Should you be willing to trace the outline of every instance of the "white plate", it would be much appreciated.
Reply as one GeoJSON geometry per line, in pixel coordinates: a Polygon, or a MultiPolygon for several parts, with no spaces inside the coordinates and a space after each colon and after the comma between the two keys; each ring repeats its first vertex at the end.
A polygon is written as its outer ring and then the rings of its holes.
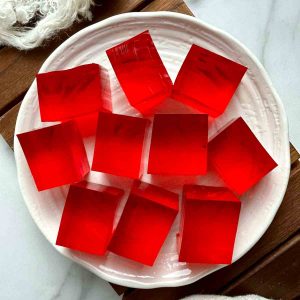
{"type": "MultiPolygon", "coordinates": [[[[106,55],[105,50],[145,30],[149,29],[160,54],[172,79],[174,80],[182,62],[192,43],[202,46],[243,64],[249,68],[226,112],[211,125],[209,134],[212,134],[225,123],[234,117],[242,115],[261,142],[277,162],[279,166],[246,194],[242,198],[242,207],[234,252],[234,260],[240,258],[259,240],[270,224],[284,196],[289,176],[290,164],[288,132],[286,116],[281,102],[261,64],[244,46],[227,34],[189,16],[168,12],[156,12],[152,13],[129,13],[112,17],[82,30],[67,40],[52,53],[43,65],[40,72],[64,69],[82,64],[94,62],[107,67],[111,74],[113,90],[113,104],[114,112],[138,115],[136,111],[128,106],[126,99],[118,84],[106,55]]],[[[152,288],[166,286],[178,286],[191,283],[224,266],[222,265],[193,265],[177,262],[175,237],[178,227],[177,219],[154,267],[147,267],[112,254],[102,258],[71,251],[61,247],[54,247],[60,252],[106,280],[121,285],[139,288],[152,288]]],[[[32,217],[49,242],[54,246],[67,190],[67,186],[42,192],[37,191],[19,143],[15,137],[15,154],[18,170],[18,177],[21,190],[32,217]]],[[[16,124],[16,133],[24,132],[40,127],[50,125],[40,122],[36,83],[34,81],[23,101],[16,124]]],[[[92,172],[88,179],[96,182],[126,187],[131,180],[121,180],[116,177],[92,172]]],[[[191,182],[192,178],[175,178],[165,177],[157,181],[162,185],[178,191],[183,182],[191,182]]],[[[159,110],[165,112],[177,112],[190,110],[170,100],[159,110]]],[[[198,179],[200,183],[219,184],[219,180],[211,173],[207,177],[198,179]]],[[[93,139],[86,139],[86,145],[91,159],[93,139]]],[[[143,180],[150,180],[146,175],[143,180]]]]}

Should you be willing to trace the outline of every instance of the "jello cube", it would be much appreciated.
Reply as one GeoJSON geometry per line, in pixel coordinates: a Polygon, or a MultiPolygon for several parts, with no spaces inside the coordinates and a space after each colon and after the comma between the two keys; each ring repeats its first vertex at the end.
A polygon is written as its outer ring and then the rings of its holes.
{"type": "Polygon", "coordinates": [[[178,212],[178,195],[169,191],[163,189],[159,187],[145,183],[136,181],[133,186],[122,215],[109,246],[109,250],[119,255],[146,265],[152,266],[168,234],[178,212]]]}
{"type": "Polygon", "coordinates": [[[73,121],[66,122],[56,125],[19,134],[17,136],[21,145],[37,187],[39,191],[55,187],[80,181],[90,170],[83,142],[79,131],[76,125],[73,121]]]}
{"type": "Polygon", "coordinates": [[[148,30],[138,35],[108,50],[107,49],[107,54],[120,84],[124,91],[128,99],[129,103],[143,114],[148,114],[152,112],[157,105],[170,96],[172,89],[172,82],[166,70],[150,35],[148,30]]]}
{"type": "Polygon", "coordinates": [[[79,117],[91,113],[99,111],[111,111],[110,84],[109,78],[107,70],[97,64],[86,64],[70,69],[38,74],[36,76],[41,119],[43,121],[63,121],[79,117]]]}
{"type": "Polygon", "coordinates": [[[247,68],[237,63],[208,50],[193,44],[183,63],[175,81],[172,96],[175,99],[213,117],[217,117],[223,113],[229,103],[239,84],[247,68]]]}
{"type": "Polygon", "coordinates": [[[143,147],[147,126],[149,121],[145,119],[122,115],[106,113],[100,113],[98,120],[95,149],[92,167],[92,170],[122,176],[138,179],[141,175],[142,165],[141,161],[142,159],[143,147]]]}
{"type": "Polygon", "coordinates": [[[228,126],[212,140],[209,142],[208,149],[208,154],[209,160],[228,187],[235,192],[240,195],[244,193],[259,181],[263,177],[277,166],[277,164],[260,143],[246,123],[240,116],[228,126]]]}
{"type": "Polygon", "coordinates": [[[113,226],[116,210],[123,194],[122,190],[115,188],[87,182],[81,182],[70,186],[63,212],[56,242],[55,244],[75,250],[91,254],[104,255],[113,233],[113,226]]]}
{"type": "Polygon", "coordinates": [[[207,151],[208,129],[208,116],[205,114],[156,114],[154,117],[151,143],[148,166],[148,174],[175,175],[194,175],[205,174],[207,169],[207,151]]]}
{"type": "Polygon", "coordinates": [[[237,229],[241,205],[240,201],[228,188],[191,185],[185,185],[183,189],[183,198],[181,222],[179,237],[179,249],[180,247],[179,261],[193,263],[218,264],[231,264],[234,246],[237,229]]]}

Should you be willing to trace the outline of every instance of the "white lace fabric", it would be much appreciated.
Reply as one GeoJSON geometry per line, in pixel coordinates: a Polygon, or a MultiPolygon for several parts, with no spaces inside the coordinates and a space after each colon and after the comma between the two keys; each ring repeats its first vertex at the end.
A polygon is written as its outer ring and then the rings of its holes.
{"type": "Polygon", "coordinates": [[[5,45],[15,47],[22,50],[32,49],[42,45],[43,41],[50,38],[61,29],[65,29],[72,25],[74,21],[85,19],[91,20],[92,16],[90,9],[93,4],[93,0],[0,0],[0,45],[5,45]]]}

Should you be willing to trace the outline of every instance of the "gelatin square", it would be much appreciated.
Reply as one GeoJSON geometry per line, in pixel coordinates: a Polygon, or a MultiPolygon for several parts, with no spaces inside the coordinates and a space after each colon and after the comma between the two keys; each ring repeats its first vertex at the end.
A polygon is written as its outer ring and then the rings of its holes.
{"type": "Polygon", "coordinates": [[[79,251],[97,255],[104,255],[113,234],[113,226],[115,214],[121,198],[123,195],[123,191],[117,188],[105,186],[88,182],[81,182],[70,186],[62,216],[56,243],[58,245],[79,251]]]}
{"type": "Polygon", "coordinates": [[[178,195],[174,193],[153,185],[136,181],[133,186],[122,215],[109,246],[109,250],[119,255],[149,266],[153,265],[164,242],[169,232],[178,212],[178,195]]]}
{"type": "Polygon", "coordinates": [[[208,115],[204,114],[156,114],[154,117],[151,143],[148,166],[148,174],[175,175],[196,175],[205,174],[207,169],[207,152],[208,130],[208,115]]]}
{"type": "Polygon", "coordinates": [[[275,168],[277,164],[264,148],[243,119],[239,117],[217,135],[214,139],[209,142],[208,149],[208,154],[209,160],[220,176],[229,188],[240,195],[244,193],[258,182],[268,173],[275,168]]]}
{"type": "Polygon", "coordinates": [[[41,73],[36,75],[39,102],[41,118],[42,121],[64,121],[95,112],[102,111],[111,112],[111,101],[109,76],[107,70],[101,66],[93,63],[79,66],[71,69],[55,71],[45,73],[41,73]]]}
{"type": "Polygon", "coordinates": [[[225,110],[236,90],[247,69],[246,67],[199,46],[193,44],[184,61],[175,81],[172,96],[175,99],[213,117],[216,117],[222,114],[225,110]]]}
{"type": "Polygon", "coordinates": [[[152,113],[155,107],[171,95],[173,84],[154,44],[149,31],[146,31],[106,51],[113,68],[120,84],[127,97],[130,104],[144,115],[152,113]]]}
{"type": "Polygon", "coordinates": [[[149,121],[145,119],[122,115],[106,113],[100,113],[98,120],[95,149],[92,167],[92,170],[116,175],[138,179],[141,175],[142,169],[142,162],[143,146],[147,128],[149,121]]]}
{"type": "Polygon", "coordinates": [[[67,122],[19,134],[17,136],[26,158],[28,164],[37,187],[39,191],[77,182],[82,180],[83,178],[90,170],[83,142],[79,131],[76,125],[73,121],[67,122]]]}
{"type": "Polygon", "coordinates": [[[178,241],[180,252],[179,257],[179,261],[193,263],[218,264],[231,264],[234,246],[237,229],[241,205],[240,201],[229,189],[222,187],[215,187],[191,185],[185,185],[183,189],[183,198],[181,222],[179,237],[178,241]]]}

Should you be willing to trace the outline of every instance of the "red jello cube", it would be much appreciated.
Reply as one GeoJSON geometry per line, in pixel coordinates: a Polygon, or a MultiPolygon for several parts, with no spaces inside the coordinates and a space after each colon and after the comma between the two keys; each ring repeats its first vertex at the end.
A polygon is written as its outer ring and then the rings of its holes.
{"type": "Polygon", "coordinates": [[[156,114],[154,117],[151,143],[148,166],[148,174],[175,175],[194,175],[205,174],[207,169],[207,150],[208,128],[208,116],[205,114],[156,114]]]}
{"type": "Polygon", "coordinates": [[[230,191],[226,188],[220,187],[214,187],[190,185],[185,185],[183,189],[183,198],[181,222],[181,226],[179,236],[179,249],[180,247],[179,261],[193,263],[222,264],[231,264],[241,204],[240,200],[230,191]]]}
{"type": "Polygon", "coordinates": [[[223,113],[236,90],[247,68],[237,63],[201,47],[193,44],[190,50],[184,61],[175,81],[172,96],[173,98],[186,104],[204,113],[206,113],[213,117],[216,117],[223,113]]]}
{"type": "Polygon", "coordinates": [[[147,265],[152,266],[168,234],[178,212],[178,195],[156,186],[141,182],[135,182],[132,189],[126,204],[122,215],[109,246],[109,250],[119,255],[141,263],[147,265]]]}
{"type": "Polygon", "coordinates": [[[233,122],[214,138],[208,145],[208,155],[210,163],[211,163],[229,188],[240,195],[244,193],[259,181],[263,177],[277,166],[277,164],[260,143],[243,119],[240,117],[233,122]]]}
{"type": "Polygon", "coordinates": [[[152,112],[155,107],[168,97],[170,96],[172,89],[172,82],[166,70],[150,35],[148,30],[106,51],[121,86],[123,89],[128,99],[129,103],[143,114],[148,114],[152,112]]]}
{"type": "Polygon", "coordinates": [[[42,121],[61,121],[76,118],[91,113],[99,111],[111,111],[110,86],[108,72],[102,67],[97,64],[86,64],[70,69],[38,74],[36,75],[38,92],[40,111],[42,121]]]}
{"type": "Polygon", "coordinates": [[[56,242],[56,245],[63,246],[75,250],[92,254],[100,255],[104,255],[113,233],[113,224],[116,210],[123,194],[122,190],[115,188],[87,182],[82,182],[70,186],[64,209],[56,242]]]}
{"type": "Polygon", "coordinates": [[[95,149],[92,167],[92,170],[111,174],[121,176],[139,179],[142,171],[142,161],[143,146],[147,127],[149,120],[123,115],[104,113],[100,113],[98,120],[95,149]]]}
{"type": "Polygon", "coordinates": [[[19,134],[17,136],[21,145],[37,187],[39,191],[55,187],[80,181],[90,170],[83,142],[79,131],[75,123],[71,121],[64,123],[32,131],[19,134]]]}

